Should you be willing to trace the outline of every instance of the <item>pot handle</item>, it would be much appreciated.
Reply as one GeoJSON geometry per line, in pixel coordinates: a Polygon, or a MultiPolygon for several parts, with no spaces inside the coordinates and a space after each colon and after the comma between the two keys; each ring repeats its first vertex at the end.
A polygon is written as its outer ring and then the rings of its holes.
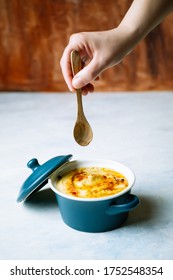
{"type": "Polygon", "coordinates": [[[136,195],[130,194],[129,194],[128,198],[128,202],[127,202],[123,204],[116,204],[110,205],[108,209],[106,211],[107,214],[111,215],[118,214],[123,212],[127,212],[135,208],[139,203],[139,199],[136,195]]]}

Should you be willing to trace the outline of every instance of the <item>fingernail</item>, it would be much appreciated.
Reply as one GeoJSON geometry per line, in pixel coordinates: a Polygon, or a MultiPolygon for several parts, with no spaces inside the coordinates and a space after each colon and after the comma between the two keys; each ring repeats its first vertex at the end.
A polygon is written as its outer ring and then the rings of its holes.
{"type": "Polygon", "coordinates": [[[70,92],[74,92],[74,89],[71,87],[69,87],[70,92]]]}
{"type": "Polygon", "coordinates": [[[82,79],[78,76],[76,78],[75,76],[72,82],[74,88],[80,88],[84,87],[85,84],[84,83],[82,79]]]}

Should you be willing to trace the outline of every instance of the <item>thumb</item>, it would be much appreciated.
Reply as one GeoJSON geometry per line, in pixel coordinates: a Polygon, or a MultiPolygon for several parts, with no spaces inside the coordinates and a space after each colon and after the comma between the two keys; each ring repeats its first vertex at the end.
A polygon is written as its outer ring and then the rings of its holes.
{"type": "Polygon", "coordinates": [[[93,58],[91,62],[75,75],[72,81],[72,84],[74,88],[81,88],[85,86],[94,80],[101,72],[99,65],[96,61],[97,60],[93,58]]]}

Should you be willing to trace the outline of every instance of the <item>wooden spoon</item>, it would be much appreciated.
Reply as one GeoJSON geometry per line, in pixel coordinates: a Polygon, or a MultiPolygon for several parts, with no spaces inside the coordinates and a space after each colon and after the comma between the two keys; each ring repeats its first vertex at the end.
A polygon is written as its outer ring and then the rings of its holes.
{"type": "MultiPolygon", "coordinates": [[[[77,143],[82,146],[86,146],[92,141],[93,137],[93,133],[91,127],[86,118],[83,110],[82,99],[82,89],[76,89],[77,101],[77,117],[73,132],[74,138],[77,143]]],[[[74,51],[71,52],[71,64],[72,68],[73,76],[77,74],[82,68],[82,62],[80,56],[78,52],[74,50],[74,51]]]]}

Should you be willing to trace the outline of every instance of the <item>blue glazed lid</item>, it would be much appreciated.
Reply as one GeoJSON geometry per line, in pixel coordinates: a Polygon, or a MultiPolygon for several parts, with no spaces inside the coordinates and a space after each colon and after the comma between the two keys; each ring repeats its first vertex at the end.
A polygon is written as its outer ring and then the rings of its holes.
{"type": "Polygon", "coordinates": [[[19,192],[18,199],[17,197],[17,202],[23,202],[29,198],[33,193],[39,190],[47,184],[49,176],[58,168],[68,161],[73,156],[70,154],[68,155],[63,155],[55,157],[49,160],[48,161],[41,165],[39,164],[37,159],[35,158],[31,159],[27,164],[27,168],[28,166],[33,172],[26,180],[23,184],[19,192]]]}

